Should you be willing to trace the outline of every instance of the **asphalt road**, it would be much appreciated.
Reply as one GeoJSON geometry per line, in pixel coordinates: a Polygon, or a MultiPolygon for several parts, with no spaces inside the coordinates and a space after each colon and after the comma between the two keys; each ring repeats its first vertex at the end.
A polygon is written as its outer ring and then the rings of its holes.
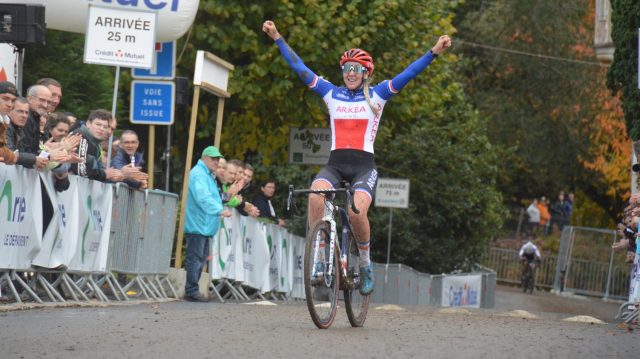
{"type": "Polygon", "coordinates": [[[51,308],[0,312],[0,358],[229,358],[244,357],[279,358],[323,358],[343,356],[359,358],[637,358],[640,351],[640,329],[633,331],[612,322],[618,303],[605,303],[600,300],[560,297],[546,293],[522,294],[516,289],[500,287],[496,297],[496,309],[460,309],[425,307],[406,307],[373,305],[364,328],[350,328],[342,306],[332,327],[328,330],[319,330],[313,325],[303,302],[278,302],[274,305],[172,302],[156,303],[101,305],[94,307],[51,308]],[[587,315],[603,320],[606,324],[595,324],[563,321],[574,315],[587,315]]]}

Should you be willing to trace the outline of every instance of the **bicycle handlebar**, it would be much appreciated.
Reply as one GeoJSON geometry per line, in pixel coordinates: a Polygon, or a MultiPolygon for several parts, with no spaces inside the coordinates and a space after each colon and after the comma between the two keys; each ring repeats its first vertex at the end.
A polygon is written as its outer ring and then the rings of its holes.
{"type": "Polygon", "coordinates": [[[356,207],[353,200],[354,196],[354,191],[349,183],[345,183],[345,188],[333,189],[323,189],[319,190],[307,189],[303,189],[295,190],[293,185],[289,185],[289,192],[287,204],[287,211],[289,211],[293,202],[293,197],[298,194],[326,194],[345,193],[347,197],[347,202],[351,209],[355,214],[359,214],[360,212],[356,207]]]}

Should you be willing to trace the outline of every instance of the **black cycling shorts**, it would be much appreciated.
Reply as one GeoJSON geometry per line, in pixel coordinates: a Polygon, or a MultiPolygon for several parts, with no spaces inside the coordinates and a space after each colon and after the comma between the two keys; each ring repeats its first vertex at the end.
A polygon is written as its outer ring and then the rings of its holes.
{"type": "Polygon", "coordinates": [[[335,188],[341,188],[341,181],[349,182],[355,190],[363,191],[369,194],[372,199],[374,195],[378,176],[373,154],[365,151],[346,149],[340,149],[331,151],[328,164],[319,171],[314,180],[324,180],[328,182],[335,188]]]}

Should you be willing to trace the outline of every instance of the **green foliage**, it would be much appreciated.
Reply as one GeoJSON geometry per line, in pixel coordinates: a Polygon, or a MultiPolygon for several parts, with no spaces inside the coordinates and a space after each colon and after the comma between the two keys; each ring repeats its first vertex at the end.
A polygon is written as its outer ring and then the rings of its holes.
{"type": "MultiPolygon", "coordinates": [[[[287,165],[289,127],[325,127],[328,118],[323,101],[306,88],[284,61],[273,41],[261,31],[262,23],[268,19],[275,21],[279,31],[310,69],[336,84],[342,83],[338,60],[343,51],[352,47],[362,47],[371,53],[376,63],[375,82],[392,77],[433,46],[441,33],[455,34],[451,23],[456,2],[394,0],[328,2],[309,0],[299,3],[284,0],[265,3],[257,1],[207,1],[201,3],[190,41],[181,63],[183,73],[188,73],[197,49],[205,49],[234,64],[228,88],[233,96],[225,102],[225,120],[221,144],[223,153],[229,158],[245,159],[257,166],[257,178],[275,177],[278,183],[276,206],[282,208],[286,195],[286,183],[292,183],[299,187],[306,187],[317,169],[287,165]]],[[[398,223],[394,224],[393,259],[413,266],[420,270],[449,271],[476,260],[482,244],[495,233],[500,223],[500,197],[494,188],[496,168],[494,149],[487,141],[483,122],[469,105],[458,76],[458,59],[452,55],[443,55],[386,106],[382,125],[378,132],[376,148],[380,174],[387,177],[408,177],[412,179],[412,209],[397,211],[398,223]]],[[[386,209],[372,209],[370,213],[375,241],[373,259],[384,262],[386,250],[386,209]]],[[[215,121],[216,98],[206,95],[201,97],[198,136],[210,138],[215,121]]],[[[289,222],[298,234],[304,234],[304,221],[299,218],[289,222]]]]}
{"type": "MultiPolygon", "coordinates": [[[[91,110],[101,108],[111,110],[113,98],[114,75],[115,71],[113,67],[108,66],[83,64],[84,35],[61,31],[47,30],[46,36],[47,46],[31,46],[25,49],[25,59],[23,67],[23,95],[26,95],[27,89],[39,79],[45,77],[50,77],[59,81],[62,85],[63,97],[57,111],[70,111],[77,115],[81,120],[85,119],[91,110]]],[[[123,108],[124,101],[120,101],[118,108],[123,108]]]]}
{"type": "Polygon", "coordinates": [[[623,108],[627,126],[627,132],[634,141],[640,139],[640,91],[638,87],[638,29],[640,25],[640,2],[633,0],[610,0],[611,8],[612,38],[615,48],[614,59],[607,75],[607,85],[614,94],[622,91],[623,108]]]}
{"type": "Polygon", "coordinates": [[[458,11],[457,23],[463,42],[459,48],[468,66],[466,70],[466,90],[483,117],[489,118],[489,139],[496,146],[501,159],[498,187],[508,202],[517,203],[519,199],[545,196],[553,198],[560,190],[571,191],[581,190],[615,219],[622,205],[622,197],[607,195],[607,182],[601,175],[583,167],[582,162],[592,159],[590,135],[599,129],[596,117],[602,110],[595,95],[604,85],[604,69],[596,65],[550,59],[540,56],[526,56],[513,52],[548,55],[560,58],[596,62],[593,50],[593,2],[588,0],[558,1],[554,0],[526,1],[499,0],[490,2],[469,2],[458,11]],[[506,50],[480,48],[473,44],[488,45],[506,50]]]}

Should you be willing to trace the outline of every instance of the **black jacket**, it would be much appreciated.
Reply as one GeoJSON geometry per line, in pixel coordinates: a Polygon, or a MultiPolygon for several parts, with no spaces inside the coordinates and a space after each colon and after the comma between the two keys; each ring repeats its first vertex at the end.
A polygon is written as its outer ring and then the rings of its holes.
{"type": "Polygon", "coordinates": [[[83,177],[87,177],[91,179],[102,181],[106,181],[106,173],[101,160],[101,148],[98,140],[92,136],[87,127],[84,125],[72,133],[80,133],[82,136],[77,151],[78,156],[84,160],[83,162],[76,164],[72,164],[70,171],[75,174],[83,177]]]}
{"type": "Polygon", "coordinates": [[[257,193],[251,202],[254,205],[258,208],[260,212],[259,217],[268,219],[277,223],[279,219],[275,216],[272,216],[269,204],[270,202],[270,198],[268,198],[261,193],[257,193]]]}
{"type": "MultiPolygon", "coordinates": [[[[13,151],[17,149],[20,141],[23,136],[22,134],[22,130],[14,125],[13,123],[10,123],[8,127],[6,135],[7,137],[7,147],[13,151]]],[[[36,160],[36,155],[32,153],[19,151],[18,158],[16,165],[21,165],[28,168],[33,168],[35,164],[36,160]]]]}
{"type": "Polygon", "coordinates": [[[30,110],[28,119],[25,125],[21,130],[20,139],[17,147],[20,153],[26,152],[31,154],[38,155],[40,151],[40,116],[36,111],[30,110]]]}

